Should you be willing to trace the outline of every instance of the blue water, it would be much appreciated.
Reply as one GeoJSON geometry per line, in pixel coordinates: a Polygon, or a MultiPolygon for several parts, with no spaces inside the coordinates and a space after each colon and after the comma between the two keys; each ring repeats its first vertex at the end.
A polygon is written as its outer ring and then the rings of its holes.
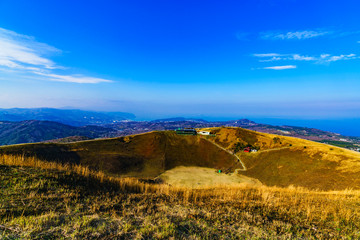
{"type": "Polygon", "coordinates": [[[254,121],[254,122],[279,126],[284,125],[302,127],[314,128],[335,133],[341,134],[345,136],[353,136],[360,137],[360,118],[334,119],[303,119],[281,118],[258,117],[246,116],[213,116],[198,115],[194,116],[184,116],[186,117],[202,119],[209,121],[223,121],[234,120],[244,118],[254,121]]]}
{"type": "Polygon", "coordinates": [[[318,119],[314,120],[304,119],[291,119],[269,118],[251,118],[249,119],[258,123],[261,123],[280,126],[283,125],[296,126],[303,127],[316,128],[322,130],[328,131],[341,134],[347,136],[355,136],[360,137],[360,119],[342,119],[320,120],[318,119]]]}

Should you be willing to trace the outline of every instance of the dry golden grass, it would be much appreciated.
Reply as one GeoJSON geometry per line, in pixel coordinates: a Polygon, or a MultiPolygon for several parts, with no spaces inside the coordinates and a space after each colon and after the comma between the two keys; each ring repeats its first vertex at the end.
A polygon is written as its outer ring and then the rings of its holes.
{"type": "Polygon", "coordinates": [[[312,213],[319,211],[319,215],[324,218],[321,212],[330,212],[342,215],[345,214],[347,220],[352,215],[360,216],[360,208],[347,209],[341,206],[350,202],[360,204],[360,191],[356,190],[348,189],[340,191],[317,191],[299,187],[290,186],[286,188],[261,186],[257,185],[256,187],[249,185],[223,185],[216,187],[205,187],[194,189],[183,187],[175,187],[164,184],[151,184],[142,182],[134,178],[122,178],[109,176],[100,171],[95,171],[83,166],[79,165],[62,164],[54,162],[45,162],[32,157],[2,155],[0,158],[0,165],[13,166],[32,167],[47,170],[54,170],[63,171],[75,174],[98,181],[100,183],[110,183],[118,185],[118,191],[124,191],[140,193],[149,193],[164,194],[176,198],[180,197],[184,202],[191,201],[203,201],[207,199],[216,199],[224,201],[234,201],[245,200],[242,204],[256,199],[264,204],[269,204],[274,207],[297,206],[297,212],[301,212],[306,208],[306,215],[310,218],[312,213]],[[326,203],[331,200],[337,201],[341,205],[336,206],[336,212],[332,206],[326,203]],[[319,205],[318,199],[326,200],[319,205]],[[314,201],[318,203],[313,205],[314,201]]]}
{"type": "Polygon", "coordinates": [[[225,172],[218,173],[218,169],[211,168],[197,167],[190,167],[180,166],[167,171],[160,175],[157,179],[161,179],[165,183],[175,186],[193,188],[215,187],[234,186],[232,185],[241,186],[258,186],[263,185],[256,179],[252,178],[239,174],[237,170],[233,173],[223,173],[225,172]]]}
{"type": "Polygon", "coordinates": [[[244,145],[250,144],[261,149],[256,153],[245,153],[241,151],[237,152],[237,155],[249,170],[243,173],[243,174],[260,180],[263,184],[270,186],[280,186],[285,187],[290,185],[294,185],[313,189],[332,190],[339,190],[349,188],[360,189],[360,153],[342,148],[298,138],[262,133],[239,128],[226,127],[228,128],[221,128],[205,129],[216,133],[216,137],[206,137],[210,140],[231,151],[236,143],[240,143],[244,145]]]}
{"type": "Polygon", "coordinates": [[[11,184],[7,183],[4,192],[4,202],[0,201],[0,226],[2,233],[10,238],[35,238],[43,234],[44,238],[54,236],[67,239],[100,238],[158,238],[167,239],[172,237],[186,239],[254,238],[281,239],[298,238],[343,239],[360,237],[359,223],[360,219],[360,191],[349,190],[328,192],[322,191],[311,191],[305,188],[291,187],[286,188],[270,187],[226,186],[195,189],[172,187],[167,185],[142,183],[136,179],[110,177],[103,173],[90,170],[86,167],[75,165],[66,165],[40,161],[34,158],[7,155],[0,157],[0,168],[11,166],[18,175],[2,178],[16,183],[11,184]],[[62,172],[66,174],[66,188],[62,184],[46,183],[48,181],[58,181],[62,172]],[[38,177],[29,171],[33,169],[44,169],[44,177],[38,177]],[[84,184],[83,188],[69,192],[69,187],[84,184]],[[90,183],[97,187],[98,191],[92,192],[86,186],[90,183]],[[55,201],[58,211],[47,205],[50,200],[55,201]],[[24,183],[17,183],[16,178],[24,177],[24,183]],[[53,189],[54,193],[48,191],[53,186],[64,189],[53,189]],[[35,182],[30,185],[30,190],[26,185],[26,181],[35,182]],[[51,209],[41,211],[41,213],[33,213],[37,209],[51,209]],[[78,175],[87,181],[79,181],[78,175]],[[52,177],[45,177],[48,172],[52,177]],[[30,191],[25,196],[23,191],[30,191]],[[113,184],[112,188],[104,188],[113,184]],[[34,210],[29,210],[33,206],[34,210]]]}
{"type": "MultiPolygon", "coordinates": [[[[222,127],[218,128],[206,128],[201,130],[207,131],[211,131],[216,133],[216,138],[208,137],[209,140],[212,140],[217,142],[229,149],[233,146],[234,143],[239,142],[246,144],[250,143],[251,144],[260,147],[260,150],[265,150],[281,148],[291,147],[299,148],[306,152],[310,155],[314,155],[320,152],[324,152],[324,159],[328,159],[330,161],[339,161],[339,155],[347,158],[352,159],[360,160],[360,153],[343,148],[338,147],[331,145],[325,144],[303,139],[292,137],[272,134],[257,132],[250,130],[234,127],[222,127]],[[274,142],[274,138],[277,138],[278,140],[274,142]]],[[[356,165],[348,165],[348,169],[355,166],[360,168],[360,162],[356,162],[356,165]]]]}
{"type": "MultiPolygon", "coordinates": [[[[80,176],[92,178],[97,180],[101,183],[106,182],[114,183],[120,186],[120,190],[127,190],[131,189],[136,192],[147,193],[149,192],[170,194],[180,192],[188,192],[193,190],[181,187],[175,187],[163,184],[151,184],[142,182],[135,178],[126,178],[109,176],[102,172],[89,169],[88,167],[74,164],[63,164],[55,162],[48,162],[36,159],[35,157],[27,157],[16,155],[0,155],[0,165],[12,166],[31,167],[47,170],[54,170],[63,171],[80,175],[80,176]]],[[[332,196],[345,196],[349,195],[353,196],[358,195],[360,198],[360,190],[346,189],[342,191],[317,191],[311,190],[301,187],[290,186],[286,188],[261,186],[257,185],[256,189],[263,191],[270,191],[294,194],[298,193],[301,194],[328,194],[332,196]]],[[[194,190],[200,196],[210,195],[212,196],[216,195],[223,196],[227,199],[232,198],[246,188],[252,188],[252,186],[241,187],[234,185],[227,187],[223,185],[220,187],[207,187],[199,188],[198,191],[194,190]]]]}
{"type": "Polygon", "coordinates": [[[248,170],[241,174],[257,179],[262,183],[268,186],[277,186],[286,187],[292,185],[311,189],[332,190],[340,190],[348,188],[360,189],[360,153],[336,147],[296,138],[256,132],[239,128],[215,128],[211,130],[216,133],[216,137],[208,136],[181,136],[169,131],[156,132],[113,139],[97,140],[68,144],[30,144],[1,147],[0,153],[11,155],[22,153],[29,157],[34,155],[41,160],[74,163],[104,172],[106,175],[145,178],[153,178],[178,166],[194,166],[221,169],[228,173],[243,168],[242,164],[232,155],[209,142],[212,141],[226,149],[232,151],[236,145],[245,146],[249,144],[261,149],[256,153],[245,153],[241,151],[236,153],[248,170]]]}
{"type": "Polygon", "coordinates": [[[140,192],[157,191],[161,192],[163,191],[168,192],[166,185],[161,188],[156,188],[152,185],[140,182],[134,178],[125,178],[111,177],[100,171],[95,171],[90,169],[86,166],[84,166],[73,164],[63,164],[55,162],[50,162],[42,161],[34,157],[27,157],[16,155],[2,155],[0,158],[0,165],[13,166],[31,167],[40,168],[46,170],[52,170],[65,171],[71,173],[77,174],[84,177],[94,179],[102,183],[106,182],[107,183],[116,184],[121,191],[131,191],[140,192]]]}
{"type": "Polygon", "coordinates": [[[0,147],[0,154],[14,155],[23,154],[28,157],[32,156],[45,161],[55,161],[65,163],[74,163],[89,167],[91,169],[100,170],[107,174],[122,176],[145,178],[152,178],[156,177],[165,171],[173,168],[177,166],[196,166],[218,168],[235,169],[239,167],[233,156],[227,152],[220,149],[211,143],[195,136],[182,136],[178,135],[172,131],[161,131],[109,139],[102,139],[87,141],[65,144],[43,143],[27,144],[7,146],[0,147]]]}
{"type": "MultiPolygon", "coordinates": [[[[66,239],[107,238],[121,239],[126,238],[141,239],[145,238],[220,239],[227,238],[292,239],[360,239],[360,191],[349,189],[338,191],[324,191],[290,186],[285,188],[262,186],[227,185],[194,189],[167,185],[146,183],[134,178],[123,178],[110,176],[100,171],[93,170],[81,165],[42,161],[34,157],[27,157],[20,155],[0,155],[0,180],[5,182],[0,190],[2,197],[0,201],[0,237],[15,239],[41,239],[62,238],[66,239]],[[41,173],[32,169],[42,169],[41,173]],[[93,186],[97,191],[91,191],[93,186]]],[[[217,143],[229,149],[234,140],[262,144],[267,147],[255,154],[238,153],[252,171],[256,166],[258,157],[272,171],[271,167],[276,163],[276,169],[293,168],[290,177],[297,170],[306,172],[297,165],[289,166],[288,155],[298,153],[297,157],[305,157],[310,165],[314,159],[323,161],[336,163],[332,173],[341,172],[347,174],[356,171],[358,154],[333,146],[331,152],[325,150],[329,146],[304,140],[274,135],[241,132],[242,136],[232,129],[226,129],[219,137],[217,143]],[[276,143],[272,140],[275,136],[281,138],[276,143]],[[292,144],[290,149],[286,144],[292,144]]]]}

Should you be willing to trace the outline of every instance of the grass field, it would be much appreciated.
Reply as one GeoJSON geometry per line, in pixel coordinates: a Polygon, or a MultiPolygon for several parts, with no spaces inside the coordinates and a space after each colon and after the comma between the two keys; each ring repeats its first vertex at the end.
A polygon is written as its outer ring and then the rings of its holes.
{"type": "Polygon", "coordinates": [[[215,128],[211,129],[206,129],[216,133],[216,137],[206,137],[210,140],[231,151],[238,142],[244,145],[251,145],[260,149],[257,153],[246,153],[240,150],[236,154],[243,162],[247,168],[247,171],[241,174],[257,179],[266,185],[285,187],[292,185],[313,189],[328,190],[342,190],[347,188],[360,189],[360,153],[337,147],[311,141],[296,138],[256,132],[239,128],[215,128]]]}
{"type": "Polygon", "coordinates": [[[7,239],[120,239],[128,238],[137,239],[151,238],[164,239],[174,238],[179,239],[222,239],[231,238],[246,239],[250,238],[261,239],[360,239],[360,192],[352,190],[327,192],[306,190],[301,188],[291,188],[234,186],[193,189],[172,187],[167,185],[142,183],[135,179],[114,178],[100,172],[92,171],[86,167],[44,162],[34,158],[4,156],[0,157],[0,180],[2,184],[0,191],[0,237],[7,239]]]}
{"type": "Polygon", "coordinates": [[[255,179],[239,174],[237,170],[233,173],[227,173],[227,174],[223,172],[219,173],[218,169],[198,167],[186,167],[180,166],[167,171],[161,174],[158,178],[162,180],[162,182],[169,184],[173,186],[195,188],[211,187],[218,186],[222,187],[227,186],[261,186],[262,184],[256,179],[255,179]]]}
{"type": "Polygon", "coordinates": [[[359,154],[345,149],[295,138],[259,133],[238,128],[215,128],[215,137],[179,136],[169,132],[156,132],[113,139],[87,141],[65,144],[24,144],[0,148],[0,238],[9,239],[203,239],[360,239],[360,193],[359,154]],[[247,171],[240,171],[243,167],[232,153],[234,146],[247,146],[260,149],[255,153],[235,152],[246,166],[247,171]],[[228,150],[220,149],[216,144],[228,150]]]}

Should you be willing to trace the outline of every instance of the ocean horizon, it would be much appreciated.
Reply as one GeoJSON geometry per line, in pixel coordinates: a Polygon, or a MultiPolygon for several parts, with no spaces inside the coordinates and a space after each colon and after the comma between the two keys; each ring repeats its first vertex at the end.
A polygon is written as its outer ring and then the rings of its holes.
{"type": "Polygon", "coordinates": [[[322,130],[341,134],[342,135],[349,136],[360,137],[360,118],[348,119],[295,119],[273,118],[250,118],[248,119],[256,122],[260,123],[280,126],[284,125],[302,127],[314,128],[322,130]]]}

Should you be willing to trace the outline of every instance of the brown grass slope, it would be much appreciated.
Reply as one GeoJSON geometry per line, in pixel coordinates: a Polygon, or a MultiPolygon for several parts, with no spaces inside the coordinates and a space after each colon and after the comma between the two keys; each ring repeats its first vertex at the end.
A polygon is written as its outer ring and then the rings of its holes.
{"type": "Polygon", "coordinates": [[[146,184],[132,178],[124,178],[110,177],[101,172],[92,171],[82,165],[62,165],[57,163],[41,161],[35,158],[0,156],[0,239],[360,239],[360,216],[360,191],[340,191],[326,192],[310,191],[299,188],[258,187],[254,188],[234,186],[227,186],[199,189],[177,188],[162,184],[146,184]]]}
{"type": "Polygon", "coordinates": [[[110,139],[86,141],[65,144],[45,143],[16,145],[3,147],[0,148],[0,154],[34,156],[41,160],[80,164],[90,167],[92,169],[103,171],[108,174],[129,176],[145,178],[155,177],[167,170],[171,169],[177,166],[191,166],[208,167],[232,171],[237,168],[241,168],[235,157],[205,140],[196,136],[181,136],[169,131],[162,131],[110,139]]]}
{"type": "Polygon", "coordinates": [[[256,132],[239,128],[214,128],[210,130],[216,133],[216,137],[206,137],[210,140],[230,150],[238,143],[245,145],[249,144],[261,148],[257,153],[245,153],[242,151],[237,152],[237,156],[243,161],[248,170],[242,174],[258,179],[264,184],[271,186],[278,186],[283,187],[291,185],[304,187],[312,189],[331,190],[337,190],[349,188],[360,189],[360,154],[356,152],[345,149],[310,141],[296,138],[256,132]]]}

